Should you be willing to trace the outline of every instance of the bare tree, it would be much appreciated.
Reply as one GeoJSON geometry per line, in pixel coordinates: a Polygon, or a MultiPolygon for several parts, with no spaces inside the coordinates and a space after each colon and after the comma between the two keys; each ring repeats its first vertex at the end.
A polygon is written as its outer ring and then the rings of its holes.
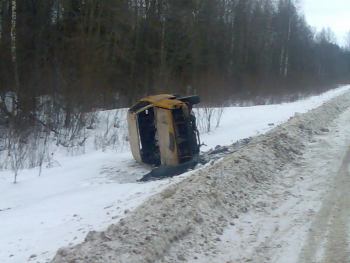
{"type": "Polygon", "coordinates": [[[112,148],[116,150],[121,150],[124,146],[126,141],[124,140],[127,135],[127,127],[125,126],[126,120],[126,113],[123,109],[119,109],[114,112],[115,113],[111,112],[100,114],[99,118],[99,122],[98,124],[102,132],[95,132],[94,145],[95,149],[102,149],[104,152],[108,148],[112,148]]]}
{"type": "Polygon", "coordinates": [[[223,107],[219,107],[221,108],[217,108],[215,112],[215,119],[216,123],[215,128],[219,128],[219,127],[221,123],[222,117],[224,113],[224,109],[226,108],[223,107]]]}
{"type": "Polygon", "coordinates": [[[11,18],[11,55],[12,59],[14,76],[15,86],[15,90],[18,96],[19,90],[19,84],[20,86],[19,79],[18,67],[17,54],[17,2],[16,0],[12,0],[11,3],[12,7],[11,10],[12,14],[11,18]]]}
{"type": "Polygon", "coordinates": [[[25,139],[24,134],[20,134],[16,133],[13,129],[10,129],[8,136],[9,143],[8,146],[8,154],[10,158],[11,168],[13,172],[14,176],[14,181],[13,181],[16,185],[18,174],[20,169],[22,169],[27,156],[28,150],[28,146],[26,142],[26,137],[25,139]]]}
{"type": "Polygon", "coordinates": [[[350,31],[346,34],[345,41],[345,47],[347,51],[350,51],[350,31]]]}
{"type": "Polygon", "coordinates": [[[212,107],[206,106],[202,108],[196,108],[195,111],[196,118],[199,131],[203,133],[208,133],[215,129],[219,127],[221,122],[224,111],[224,107],[212,107]]]}
{"type": "Polygon", "coordinates": [[[86,114],[82,112],[73,112],[75,113],[71,113],[69,124],[68,126],[64,125],[61,129],[58,136],[57,144],[63,146],[67,148],[75,148],[79,147],[84,146],[87,139],[86,130],[85,128],[88,114],[86,114]]]}
{"type": "Polygon", "coordinates": [[[48,141],[50,133],[45,131],[42,139],[41,137],[42,141],[39,145],[38,154],[38,160],[39,172],[39,176],[41,176],[42,171],[42,167],[46,156],[48,151],[48,141]]]}
{"type": "Polygon", "coordinates": [[[330,43],[334,44],[338,41],[337,40],[335,33],[332,30],[331,28],[323,28],[316,36],[316,41],[319,43],[330,43]]]}

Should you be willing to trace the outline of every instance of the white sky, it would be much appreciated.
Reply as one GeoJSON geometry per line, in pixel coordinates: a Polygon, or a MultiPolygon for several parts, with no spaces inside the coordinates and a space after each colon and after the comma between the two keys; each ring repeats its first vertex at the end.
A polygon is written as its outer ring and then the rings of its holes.
{"type": "Polygon", "coordinates": [[[340,44],[344,43],[346,33],[350,31],[350,0],[301,0],[301,8],[303,9],[306,19],[310,25],[318,30],[329,27],[333,30],[336,35],[340,44]]]}

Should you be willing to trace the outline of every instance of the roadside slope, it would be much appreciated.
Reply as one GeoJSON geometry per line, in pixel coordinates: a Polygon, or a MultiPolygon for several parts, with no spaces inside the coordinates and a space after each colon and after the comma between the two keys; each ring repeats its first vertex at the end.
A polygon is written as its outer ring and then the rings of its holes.
{"type": "Polygon", "coordinates": [[[248,211],[250,207],[259,197],[263,191],[271,186],[277,173],[283,169],[286,165],[298,160],[303,154],[305,144],[328,125],[350,106],[350,92],[340,97],[334,99],[320,107],[305,114],[299,115],[265,135],[257,137],[246,147],[207,168],[197,171],[190,177],[179,183],[168,188],[145,203],[116,225],[112,225],[104,232],[90,232],[83,243],[74,247],[59,250],[52,262],[96,263],[101,262],[165,262],[186,261],[186,254],[179,254],[175,257],[168,255],[172,247],[190,247],[194,243],[217,239],[234,218],[248,211]]]}
{"type": "MultiPolygon", "coordinates": [[[[347,262],[350,247],[348,238],[350,201],[348,192],[349,186],[350,129],[350,107],[324,129],[313,136],[310,142],[306,143],[302,158],[285,166],[273,179],[273,183],[261,191],[261,196],[255,200],[248,211],[232,221],[229,226],[225,228],[223,234],[199,247],[194,243],[193,247],[186,249],[185,255],[192,255],[187,257],[188,262],[195,263],[231,263],[235,262],[270,263],[313,263],[347,262]]],[[[179,251],[174,245],[166,258],[173,258],[179,251]]]]}

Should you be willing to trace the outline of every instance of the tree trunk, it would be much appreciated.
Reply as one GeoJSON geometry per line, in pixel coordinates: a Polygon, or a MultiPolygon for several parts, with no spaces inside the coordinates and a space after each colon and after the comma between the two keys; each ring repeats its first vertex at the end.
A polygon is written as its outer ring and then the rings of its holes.
{"type": "Polygon", "coordinates": [[[291,25],[292,21],[291,16],[291,1],[289,1],[289,7],[288,24],[288,31],[287,36],[286,51],[285,55],[284,70],[284,77],[286,77],[288,76],[289,58],[289,45],[291,34],[291,25]]]}
{"type": "MultiPolygon", "coordinates": [[[[19,78],[18,68],[17,55],[17,47],[16,36],[17,16],[17,4],[16,0],[12,0],[12,4],[11,11],[12,11],[11,18],[11,54],[13,66],[14,73],[14,77],[15,91],[17,97],[19,94],[20,85],[19,78]]],[[[13,107],[14,111],[15,107],[13,107]]]]}
{"type": "Polygon", "coordinates": [[[3,2],[5,2],[1,0],[0,3],[0,47],[1,45],[2,40],[3,28],[3,2]]]}
{"type": "Polygon", "coordinates": [[[160,76],[161,84],[164,85],[165,85],[165,68],[166,60],[165,43],[165,19],[163,16],[161,19],[161,27],[162,27],[161,31],[161,35],[160,56],[160,76]]]}

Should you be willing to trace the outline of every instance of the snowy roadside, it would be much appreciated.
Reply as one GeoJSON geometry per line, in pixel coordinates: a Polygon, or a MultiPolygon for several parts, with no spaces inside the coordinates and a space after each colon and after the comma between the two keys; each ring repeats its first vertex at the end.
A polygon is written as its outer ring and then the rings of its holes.
{"type": "MultiPolygon", "coordinates": [[[[149,168],[135,163],[129,152],[119,153],[109,151],[103,152],[86,149],[87,154],[73,157],[65,157],[57,154],[56,161],[56,167],[44,169],[42,176],[38,178],[38,169],[23,170],[20,175],[19,184],[13,186],[11,173],[7,171],[0,172],[0,221],[2,225],[0,229],[0,261],[4,263],[46,262],[53,257],[57,249],[62,246],[70,246],[82,242],[87,232],[94,230],[101,231],[107,228],[111,223],[116,223],[149,198],[171,185],[179,182],[190,175],[185,175],[177,178],[143,184],[135,183],[136,179],[143,175],[149,168]]],[[[271,122],[276,125],[286,121],[297,112],[305,112],[320,105],[326,101],[349,90],[350,86],[346,86],[318,96],[292,103],[247,107],[233,107],[225,109],[221,125],[218,129],[208,134],[203,135],[203,141],[211,148],[219,144],[224,145],[243,138],[264,133],[272,129],[271,122]]]]}
{"type": "MultiPolygon", "coordinates": [[[[317,171],[311,178],[308,174],[315,170],[315,165],[320,165],[317,170],[330,177],[333,170],[337,168],[342,155],[345,151],[349,138],[346,132],[340,134],[333,147],[327,145],[327,140],[321,139],[323,133],[327,133],[330,128],[336,130],[349,121],[349,112],[342,115],[343,120],[339,119],[339,127],[332,124],[350,106],[350,92],[314,110],[302,115],[298,115],[287,123],[262,136],[257,137],[246,147],[209,167],[194,173],[191,177],[169,187],[159,194],[152,197],[119,223],[102,232],[90,232],[83,243],[74,247],[59,250],[53,262],[57,263],[74,261],[78,263],[119,262],[197,262],[222,262],[223,256],[232,261],[281,262],[279,257],[293,259],[289,254],[293,254],[305,240],[311,218],[315,211],[309,210],[309,205],[314,205],[315,210],[320,207],[320,198],[326,189],[327,177],[317,178],[317,171]],[[228,242],[227,251],[217,249],[216,244],[221,249],[221,242],[228,242]],[[237,245],[238,255],[231,251],[230,243],[237,245]],[[306,158],[313,156],[315,160],[309,165],[306,158]],[[335,153],[331,158],[324,158],[329,153],[335,153]],[[303,203],[304,199],[309,200],[306,207],[303,203]],[[333,165],[329,164],[330,159],[334,161],[333,165]],[[280,249],[281,254],[277,253],[275,249],[280,249]],[[240,236],[235,233],[242,231],[240,236]]],[[[338,137],[331,133],[330,139],[338,137]]]]}
{"type": "MultiPolygon", "coordinates": [[[[216,253],[212,254],[199,250],[199,254],[194,253],[194,257],[191,262],[203,263],[220,262],[261,262],[278,263],[323,262],[326,231],[316,234],[318,240],[314,244],[307,239],[311,232],[318,231],[313,225],[316,220],[317,215],[326,198],[334,188],[334,182],[344,157],[350,146],[350,111],[349,109],[325,130],[318,133],[311,142],[307,143],[303,158],[283,169],[275,179],[275,183],[269,188],[265,188],[260,197],[256,199],[249,212],[243,214],[238,218],[233,220],[231,225],[225,228],[222,236],[216,242],[212,242],[208,251],[216,253]]],[[[323,215],[324,224],[328,224],[328,217],[323,215]]],[[[328,207],[324,214],[330,212],[332,208],[328,207]]]]}

